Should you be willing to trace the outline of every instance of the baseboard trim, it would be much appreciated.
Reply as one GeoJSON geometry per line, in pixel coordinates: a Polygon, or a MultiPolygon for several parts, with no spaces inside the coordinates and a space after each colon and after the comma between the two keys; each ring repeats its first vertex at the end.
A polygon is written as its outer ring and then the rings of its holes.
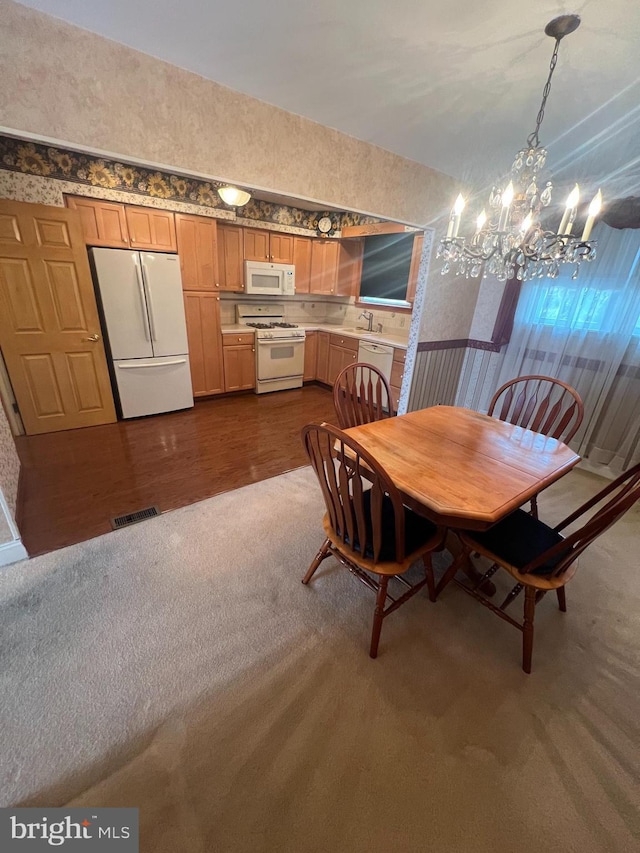
{"type": "Polygon", "coordinates": [[[20,540],[17,540],[0,545],[0,566],[5,566],[28,558],[28,554],[24,546],[20,540]]]}

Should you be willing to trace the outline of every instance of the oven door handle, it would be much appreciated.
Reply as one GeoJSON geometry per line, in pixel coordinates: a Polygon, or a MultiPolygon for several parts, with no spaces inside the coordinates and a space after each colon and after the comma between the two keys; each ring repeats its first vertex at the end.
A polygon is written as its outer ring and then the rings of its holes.
{"type": "Polygon", "coordinates": [[[296,337],[294,338],[285,338],[263,339],[258,339],[257,342],[260,345],[268,345],[281,344],[285,343],[288,344],[295,343],[300,344],[304,344],[305,339],[300,337],[296,337]]]}

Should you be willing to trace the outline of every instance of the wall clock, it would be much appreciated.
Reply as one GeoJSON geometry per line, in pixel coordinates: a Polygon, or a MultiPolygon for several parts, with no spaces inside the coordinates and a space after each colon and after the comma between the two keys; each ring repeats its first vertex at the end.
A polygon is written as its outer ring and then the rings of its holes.
{"type": "Polygon", "coordinates": [[[335,230],[334,226],[331,220],[328,216],[322,216],[317,222],[317,229],[321,236],[325,237],[335,230]]]}

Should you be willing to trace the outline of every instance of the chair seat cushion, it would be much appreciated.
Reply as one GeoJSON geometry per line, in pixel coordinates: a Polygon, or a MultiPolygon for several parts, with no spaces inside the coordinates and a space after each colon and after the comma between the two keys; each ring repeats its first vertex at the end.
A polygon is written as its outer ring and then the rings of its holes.
{"type": "MultiPolygon", "coordinates": [[[[564,537],[542,522],[519,508],[485,532],[465,531],[467,537],[501,560],[517,568],[521,569],[546,550],[562,541],[564,537]]],[[[561,552],[532,571],[532,574],[541,575],[550,574],[565,555],[561,552]]]]}
{"type": "MultiPolygon", "coordinates": [[[[405,517],[405,556],[409,555],[423,546],[435,535],[438,529],[432,522],[403,506],[405,517]]],[[[385,495],[383,499],[382,510],[382,544],[378,562],[396,562],[395,524],[393,506],[389,497],[385,495]]],[[[367,533],[367,543],[364,553],[364,558],[373,559],[371,509],[371,490],[364,492],[363,500],[367,533]]],[[[360,545],[357,540],[353,547],[346,536],[345,543],[360,553],[360,545]]]]}

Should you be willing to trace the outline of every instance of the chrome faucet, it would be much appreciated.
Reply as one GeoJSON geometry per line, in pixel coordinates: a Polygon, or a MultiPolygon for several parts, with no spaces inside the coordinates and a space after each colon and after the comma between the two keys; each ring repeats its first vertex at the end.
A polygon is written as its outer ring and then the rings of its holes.
{"type": "Polygon", "coordinates": [[[359,315],[358,319],[364,318],[368,321],[368,326],[367,331],[372,332],[373,330],[373,325],[374,313],[371,311],[363,310],[363,312],[359,315]]]}

